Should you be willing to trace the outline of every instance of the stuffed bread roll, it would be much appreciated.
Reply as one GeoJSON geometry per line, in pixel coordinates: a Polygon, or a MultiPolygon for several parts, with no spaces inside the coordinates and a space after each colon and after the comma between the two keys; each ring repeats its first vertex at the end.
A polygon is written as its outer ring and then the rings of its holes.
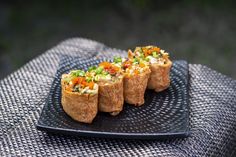
{"type": "Polygon", "coordinates": [[[102,112],[107,112],[114,116],[119,114],[122,111],[124,102],[123,91],[123,77],[121,69],[112,63],[106,62],[101,62],[98,67],[90,67],[89,70],[90,74],[94,75],[92,76],[94,80],[94,81],[98,83],[99,87],[98,104],[98,110],[102,112]]]}
{"type": "MultiPolygon", "coordinates": [[[[148,83],[148,89],[153,89],[157,92],[160,92],[168,88],[170,84],[170,71],[172,64],[172,63],[169,58],[169,54],[163,50],[158,47],[151,46],[147,46],[145,47],[137,47],[134,52],[134,56],[142,58],[150,63],[149,65],[151,72],[148,83]]],[[[129,55],[132,55],[132,53],[133,52],[129,51],[129,55]]]]}
{"type": "Polygon", "coordinates": [[[149,76],[151,72],[148,66],[148,63],[140,60],[136,58],[131,58],[133,59],[129,59],[123,60],[125,59],[119,59],[120,62],[122,62],[121,65],[124,71],[124,100],[128,103],[137,106],[143,105],[144,103],[144,94],[146,89],[149,76]]]}
{"type": "Polygon", "coordinates": [[[85,77],[85,72],[81,70],[76,70],[72,71],[68,74],[63,74],[62,77],[61,81],[62,93],[62,98],[61,103],[64,110],[70,117],[77,121],[85,123],[92,123],[92,122],[96,115],[98,111],[98,85],[92,81],[85,77]]]}

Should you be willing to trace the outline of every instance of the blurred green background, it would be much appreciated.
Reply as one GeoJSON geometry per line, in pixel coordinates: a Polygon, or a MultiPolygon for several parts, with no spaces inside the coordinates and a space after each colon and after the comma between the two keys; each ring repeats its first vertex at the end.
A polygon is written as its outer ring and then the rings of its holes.
{"type": "Polygon", "coordinates": [[[204,64],[220,72],[236,79],[236,3],[232,0],[200,0],[196,1],[180,0],[171,0],[167,1],[155,0],[106,0],[68,1],[64,0],[39,1],[33,0],[29,1],[25,0],[0,1],[0,78],[4,77],[45,51],[64,39],[71,37],[81,37],[90,38],[104,43],[109,46],[124,49],[132,48],[138,45],[147,45],[151,44],[158,45],[171,53],[172,59],[185,59],[192,63],[200,64],[204,64]]]}

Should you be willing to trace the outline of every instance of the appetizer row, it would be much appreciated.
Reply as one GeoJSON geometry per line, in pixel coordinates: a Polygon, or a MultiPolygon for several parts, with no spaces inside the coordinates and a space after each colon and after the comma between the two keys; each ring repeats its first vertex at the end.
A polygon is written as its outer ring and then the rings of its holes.
{"type": "Polygon", "coordinates": [[[128,58],[115,57],[112,62],[103,62],[96,66],[89,67],[88,71],[78,70],[72,70],[67,74],[63,74],[61,79],[62,95],[61,103],[64,110],[67,114],[75,120],[86,123],[91,123],[95,117],[98,111],[107,112],[114,116],[119,114],[123,108],[124,101],[130,104],[137,106],[144,104],[144,95],[146,88],[155,90],[157,92],[163,91],[170,86],[170,79],[169,75],[172,64],[169,58],[168,53],[158,47],[152,46],[147,46],[145,47],[136,47],[134,51],[128,50],[128,58]]]}

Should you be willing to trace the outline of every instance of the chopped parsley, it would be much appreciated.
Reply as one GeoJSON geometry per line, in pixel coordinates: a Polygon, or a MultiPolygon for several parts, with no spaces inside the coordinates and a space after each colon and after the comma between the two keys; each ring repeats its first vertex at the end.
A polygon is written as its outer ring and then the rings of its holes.
{"type": "Polygon", "coordinates": [[[96,66],[92,66],[88,68],[88,71],[91,72],[91,71],[96,69],[96,66]]]}
{"type": "Polygon", "coordinates": [[[134,64],[138,64],[139,63],[139,59],[138,58],[134,58],[133,60],[134,64]]]}
{"type": "Polygon", "coordinates": [[[81,70],[73,70],[75,71],[71,71],[71,75],[77,77],[84,77],[85,75],[85,71],[81,70]]]}
{"type": "Polygon", "coordinates": [[[92,81],[94,79],[91,77],[86,77],[85,79],[87,83],[88,81],[88,83],[92,81]]]}
{"type": "Polygon", "coordinates": [[[120,57],[114,57],[114,59],[113,59],[115,63],[119,63],[122,62],[122,58],[120,57]]]}
{"type": "Polygon", "coordinates": [[[95,71],[96,74],[101,74],[103,70],[103,67],[98,67],[95,71]]]}
{"type": "Polygon", "coordinates": [[[158,56],[157,52],[155,51],[153,52],[152,53],[153,57],[157,58],[158,56]]]}

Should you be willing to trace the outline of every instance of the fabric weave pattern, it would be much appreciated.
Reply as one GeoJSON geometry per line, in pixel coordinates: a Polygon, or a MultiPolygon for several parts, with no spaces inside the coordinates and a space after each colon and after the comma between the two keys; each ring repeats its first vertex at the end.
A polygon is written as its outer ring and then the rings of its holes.
{"type": "Polygon", "coordinates": [[[190,86],[190,100],[189,104],[190,110],[190,129],[191,133],[190,137],[182,139],[162,140],[163,141],[153,140],[127,140],[73,137],[69,136],[48,134],[37,130],[35,126],[49,91],[60,61],[60,57],[65,54],[80,57],[84,59],[100,57],[126,56],[126,52],[121,50],[110,48],[98,42],[81,38],[73,38],[65,41],[54,47],[35,59],[34,59],[18,70],[0,81],[0,156],[136,156],[230,156],[234,156],[236,147],[236,81],[209,68],[203,65],[189,64],[190,86]]]}

